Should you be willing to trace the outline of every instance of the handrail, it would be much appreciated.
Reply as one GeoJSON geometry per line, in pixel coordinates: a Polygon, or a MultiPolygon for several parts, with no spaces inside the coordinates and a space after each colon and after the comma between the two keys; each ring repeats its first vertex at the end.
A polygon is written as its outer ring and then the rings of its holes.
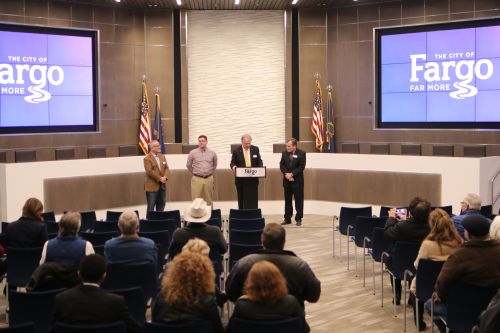
{"type": "Polygon", "coordinates": [[[495,181],[500,174],[500,168],[490,181],[491,185],[491,200],[492,208],[493,210],[496,203],[500,197],[500,192],[495,199],[494,187],[495,181]]]}

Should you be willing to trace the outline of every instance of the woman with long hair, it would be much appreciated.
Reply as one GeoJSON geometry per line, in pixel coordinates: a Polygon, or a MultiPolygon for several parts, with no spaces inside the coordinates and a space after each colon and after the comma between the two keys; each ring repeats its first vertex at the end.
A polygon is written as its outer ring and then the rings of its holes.
{"type": "Polygon", "coordinates": [[[7,246],[21,248],[38,247],[42,247],[48,238],[47,233],[47,228],[43,220],[42,215],[44,207],[41,201],[36,198],[28,198],[26,201],[22,209],[22,216],[15,222],[10,223],[7,228],[6,235],[6,240],[7,246]]]}
{"type": "MultiPolygon", "coordinates": [[[[417,257],[414,263],[415,268],[418,268],[419,259],[430,259],[438,261],[446,261],[449,256],[464,242],[457,230],[451,218],[444,210],[437,208],[430,213],[429,220],[430,232],[422,243],[417,257]]],[[[415,317],[415,305],[419,307],[419,327],[421,331],[426,329],[426,325],[423,319],[423,303],[426,300],[419,300],[417,305],[413,302],[414,306],[414,319],[415,317]]],[[[416,289],[416,278],[414,278],[411,285],[411,289],[414,293],[416,289]]],[[[416,300],[412,295],[412,301],[416,300]]]]}
{"type": "Polygon", "coordinates": [[[234,311],[231,318],[239,318],[249,320],[263,321],[267,320],[271,321],[297,317],[302,319],[304,328],[304,332],[309,332],[309,327],[306,322],[304,310],[294,296],[289,295],[285,279],[279,269],[273,263],[264,260],[254,264],[248,274],[244,287],[245,294],[236,301],[234,311]]]}
{"type": "Polygon", "coordinates": [[[155,322],[183,322],[200,321],[204,320],[212,322],[215,333],[222,333],[223,329],[214,294],[215,288],[215,275],[212,263],[208,257],[203,255],[185,251],[176,256],[168,266],[166,272],[161,281],[161,291],[158,295],[152,307],[152,320],[155,322]]]}

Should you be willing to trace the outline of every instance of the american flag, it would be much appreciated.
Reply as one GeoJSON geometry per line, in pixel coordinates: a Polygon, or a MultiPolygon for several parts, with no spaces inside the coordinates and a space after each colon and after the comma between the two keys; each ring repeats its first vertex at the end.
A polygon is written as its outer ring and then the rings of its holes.
{"type": "Polygon", "coordinates": [[[141,113],[140,118],[139,141],[139,145],[142,149],[145,155],[148,154],[149,148],[148,150],[148,145],[151,141],[151,130],[150,123],[149,104],[146,83],[142,81],[142,92],[141,113]]]}
{"type": "Polygon", "coordinates": [[[316,85],[317,89],[313,109],[314,109],[313,113],[311,129],[313,133],[316,138],[316,148],[322,153],[322,149],[324,140],[322,105],[322,95],[319,80],[316,80],[316,85]]]}

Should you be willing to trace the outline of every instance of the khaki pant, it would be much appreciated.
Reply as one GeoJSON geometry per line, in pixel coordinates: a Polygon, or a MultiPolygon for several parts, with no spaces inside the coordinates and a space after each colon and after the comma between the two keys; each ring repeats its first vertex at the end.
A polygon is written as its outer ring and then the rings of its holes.
{"type": "Polygon", "coordinates": [[[213,174],[211,177],[205,178],[193,176],[191,180],[191,192],[192,200],[199,198],[203,198],[207,203],[207,205],[212,206],[213,202],[214,184],[213,174]]]}

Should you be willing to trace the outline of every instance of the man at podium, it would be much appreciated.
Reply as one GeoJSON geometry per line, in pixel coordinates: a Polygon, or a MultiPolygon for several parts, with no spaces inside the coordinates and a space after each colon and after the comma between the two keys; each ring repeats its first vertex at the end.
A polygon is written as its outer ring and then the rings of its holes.
{"type": "MultiPolygon", "coordinates": [[[[249,134],[244,134],[241,138],[242,145],[233,151],[230,166],[234,172],[236,167],[262,167],[263,165],[258,146],[251,145],[252,139],[249,134]]],[[[235,177],[235,182],[238,198],[238,209],[251,209],[258,208],[258,189],[259,179],[250,177],[235,177]]]]}

